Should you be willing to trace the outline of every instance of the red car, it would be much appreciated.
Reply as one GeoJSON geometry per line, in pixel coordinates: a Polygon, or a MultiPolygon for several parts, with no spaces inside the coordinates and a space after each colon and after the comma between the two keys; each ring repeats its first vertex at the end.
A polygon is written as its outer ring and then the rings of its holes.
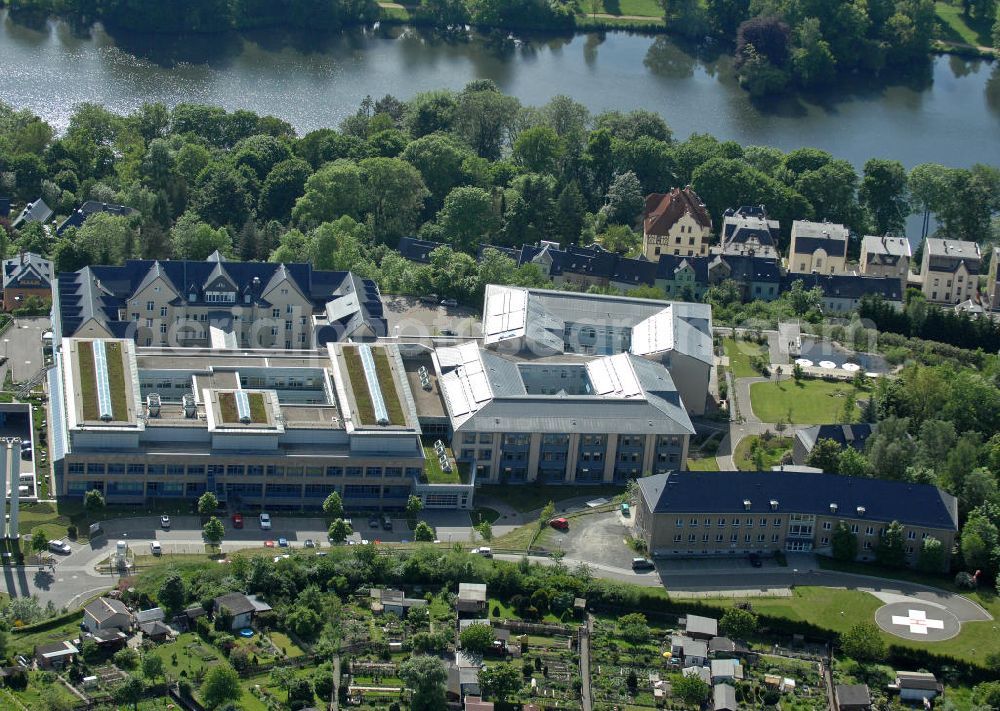
{"type": "Polygon", "coordinates": [[[549,521],[549,525],[556,529],[565,531],[569,529],[569,524],[567,519],[563,517],[558,517],[560,518],[555,518],[549,521]]]}
{"type": "Polygon", "coordinates": [[[275,542],[272,540],[267,540],[264,542],[264,546],[269,548],[273,548],[275,546],[275,542]]]}
{"type": "Polygon", "coordinates": [[[239,529],[243,529],[243,518],[241,513],[234,513],[232,517],[232,523],[234,528],[239,529]]]}

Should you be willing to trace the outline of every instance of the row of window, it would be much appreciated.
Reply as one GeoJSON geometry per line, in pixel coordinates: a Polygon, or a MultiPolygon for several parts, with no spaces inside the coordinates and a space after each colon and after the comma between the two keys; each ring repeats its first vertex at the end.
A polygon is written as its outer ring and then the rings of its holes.
{"type": "MultiPolygon", "coordinates": [[[[724,517],[717,518],[717,527],[722,528],[730,525],[733,527],[740,527],[741,523],[746,527],[754,527],[755,518],[749,516],[742,520],[736,516],[731,521],[724,517]]],[[[712,517],[705,517],[704,519],[692,518],[688,521],[687,525],[692,528],[698,527],[700,523],[705,527],[712,527],[712,517]]],[[[781,527],[783,524],[783,519],[779,517],[775,517],[772,523],[773,527],[781,527]]],[[[762,516],[759,520],[759,527],[767,527],[769,518],[762,516]]],[[[685,520],[682,518],[677,518],[675,524],[677,528],[681,528],[685,526],[685,520]]]]}
{"type": "Polygon", "coordinates": [[[105,475],[156,476],[216,476],[237,477],[248,476],[293,477],[401,478],[405,474],[412,478],[421,476],[421,469],[417,467],[366,467],[355,466],[343,467],[264,465],[197,465],[163,464],[71,462],[67,466],[67,472],[71,475],[101,476],[105,475]]]}
{"type": "MultiPolygon", "coordinates": [[[[263,484],[238,484],[230,483],[224,488],[229,496],[257,497],[322,499],[335,491],[340,491],[345,499],[368,498],[401,498],[409,495],[410,487],[406,485],[387,486],[350,484],[340,487],[329,485],[310,485],[273,483],[263,484]]],[[[135,481],[113,482],[71,481],[67,486],[69,495],[82,495],[89,489],[104,490],[108,496],[195,497],[207,491],[204,482],[181,483],[152,481],[148,482],[135,481]]]]}
{"type": "MultiPolygon", "coordinates": [[[[739,543],[739,533],[732,533],[729,537],[729,542],[734,543],[739,543]]],[[[721,533],[715,535],[715,543],[721,543],[725,542],[725,535],[721,533]]],[[[711,534],[705,532],[701,537],[701,543],[709,543],[711,534]]],[[[697,542],[697,535],[692,533],[688,535],[687,539],[688,543],[693,543],[697,542]]],[[[766,541],[766,534],[761,533],[757,535],[757,542],[762,543],[766,541]]],[[[675,534],[674,539],[674,543],[679,543],[683,541],[683,534],[675,534]]],[[[752,543],[752,534],[745,534],[743,539],[745,543],[752,543]]],[[[779,534],[773,534],[771,537],[771,543],[777,543],[780,538],[779,534]]]]}

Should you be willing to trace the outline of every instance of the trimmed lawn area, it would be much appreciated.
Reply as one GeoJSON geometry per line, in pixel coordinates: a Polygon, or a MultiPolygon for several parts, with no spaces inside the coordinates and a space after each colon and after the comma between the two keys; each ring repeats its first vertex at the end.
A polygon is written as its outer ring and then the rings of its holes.
{"type": "MultiPolygon", "coordinates": [[[[115,421],[125,421],[127,417],[127,403],[125,370],[121,344],[117,342],[106,342],[105,346],[109,392],[111,398],[112,416],[115,421]]],[[[78,344],[78,364],[80,377],[81,395],[84,420],[98,420],[100,415],[97,393],[97,375],[94,360],[94,342],[87,341],[78,344]]]]}
{"type": "Polygon", "coordinates": [[[784,454],[792,449],[792,439],[788,437],[772,437],[766,440],[756,434],[741,439],[733,455],[735,463],[738,469],[746,471],[757,471],[757,467],[753,464],[752,449],[756,441],[761,441],[764,448],[764,468],[769,469],[773,466],[780,464],[784,454]]]}
{"type": "MultiPolygon", "coordinates": [[[[424,446],[425,457],[424,476],[428,483],[437,484],[455,484],[462,483],[461,467],[457,464],[450,472],[445,472],[441,466],[438,456],[433,447],[424,446]]],[[[450,460],[454,461],[453,453],[449,447],[447,450],[450,460]]]]}
{"type": "Polygon", "coordinates": [[[269,632],[268,636],[273,644],[279,649],[283,651],[290,658],[297,657],[304,654],[303,650],[296,645],[284,632],[269,632]]]}
{"type": "Polygon", "coordinates": [[[373,404],[369,392],[362,362],[357,347],[345,347],[342,351],[359,416],[362,424],[374,424],[375,420],[373,404]]]}
{"type": "Polygon", "coordinates": [[[55,680],[47,684],[42,681],[42,672],[31,670],[28,674],[28,686],[23,691],[7,690],[10,694],[29,709],[40,709],[51,708],[42,692],[50,687],[56,691],[56,698],[60,699],[66,704],[66,708],[71,708],[79,699],[71,693],[61,681],[55,680]]]}
{"type": "Polygon", "coordinates": [[[803,379],[797,383],[793,380],[788,380],[754,383],[750,387],[751,403],[754,414],[763,421],[775,423],[785,421],[791,424],[830,424],[842,422],[844,399],[847,393],[853,392],[860,397],[867,394],[868,390],[855,388],[853,384],[846,382],[833,382],[815,379],[803,379]]]}
{"type": "MultiPolygon", "coordinates": [[[[665,13],[657,0],[597,0],[597,13],[616,15],[639,16],[651,17],[661,19],[665,13]]],[[[594,12],[595,3],[590,0],[585,0],[581,5],[581,9],[586,15],[594,12]]]]}
{"type": "Polygon", "coordinates": [[[992,25],[990,21],[982,21],[976,18],[966,18],[962,11],[961,3],[944,2],[940,0],[935,3],[935,10],[941,29],[942,39],[977,46],[992,46],[991,33],[992,25]]]}
{"type": "MultiPolygon", "coordinates": [[[[239,423],[239,417],[235,393],[225,392],[218,395],[221,414],[224,423],[239,423]]],[[[259,424],[266,423],[268,419],[264,403],[264,397],[262,393],[248,393],[247,397],[250,410],[250,423],[259,424]]]]}
{"type": "Polygon", "coordinates": [[[625,487],[610,484],[575,486],[537,484],[529,483],[522,485],[484,485],[476,488],[482,496],[502,501],[522,513],[540,510],[550,501],[555,501],[558,510],[559,502],[571,498],[586,497],[590,499],[599,498],[611,498],[624,492],[625,487]]]}
{"type": "Polygon", "coordinates": [[[758,377],[762,375],[749,364],[752,356],[765,355],[765,347],[753,342],[728,338],[723,340],[724,351],[729,360],[729,366],[734,378],[758,377]]]}
{"type": "MultiPolygon", "coordinates": [[[[870,594],[856,591],[804,586],[794,588],[791,597],[755,598],[748,599],[755,611],[764,614],[778,616],[792,620],[807,621],[837,632],[845,631],[858,622],[873,622],[875,610],[882,606],[882,602],[870,594]]],[[[724,609],[734,606],[740,599],[729,599],[711,598],[701,602],[724,609]]]]}
{"type": "Polygon", "coordinates": [[[522,551],[527,550],[528,546],[531,544],[539,530],[537,522],[531,522],[517,528],[502,536],[496,537],[491,541],[490,546],[495,550],[508,549],[522,551]]]}
{"type": "Polygon", "coordinates": [[[698,459],[687,459],[687,469],[693,471],[719,471],[720,469],[719,464],[716,457],[706,457],[698,459]]]}
{"type": "Polygon", "coordinates": [[[10,655],[23,654],[31,659],[36,645],[51,643],[76,638],[80,632],[80,623],[83,615],[82,610],[79,615],[74,617],[62,625],[43,631],[21,634],[11,633],[10,638],[10,655]]]}
{"type": "Polygon", "coordinates": [[[93,357],[93,348],[91,342],[83,341],[78,344],[77,358],[80,381],[80,396],[84,420],[99,420],[99,410],[97,398],[96,372],[93,357]]]}
{"type": "Polygon", "coordinates": [[[123,421],[127,419],[127,402],[126,389],[128,385],[125,375],[122,344],[118,342],[105,342],[107,362],[109,387],[112,403],[113,416],[116,421],[123,421]]]}

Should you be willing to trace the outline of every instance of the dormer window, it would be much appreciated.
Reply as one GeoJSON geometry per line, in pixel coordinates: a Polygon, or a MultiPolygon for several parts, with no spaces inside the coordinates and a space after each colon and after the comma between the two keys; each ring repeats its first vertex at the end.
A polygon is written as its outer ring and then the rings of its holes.
{"type": "Polygon", "coordinates": [[[189,294],[188,301],[192,303],[197,301],[197,294],[194,292],[190,292],[189,294]]]}
{"type": "Polygon", "coordinates": [[[206,291],[206,301],[210,303],[235,303],[236,299],[236,295],[235,292],[227,291],[206,291]]]}
{"type": "Polygon", "coordinates": [[[244,303],[246,304],[250,304],[252,298],[251,294],[247,293],[244,297],[244,303]]]}

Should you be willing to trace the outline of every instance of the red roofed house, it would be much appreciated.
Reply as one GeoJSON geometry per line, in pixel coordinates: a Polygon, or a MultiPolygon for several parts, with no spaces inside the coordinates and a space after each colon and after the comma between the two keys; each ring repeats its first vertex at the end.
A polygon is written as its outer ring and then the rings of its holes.
{"type": "Polygon", "coordinates": [[[674,188],[667,194],[652,194],[646,197],[643,219],[643,253],[646,259],[654,262],[659,260],[660,255],[703,256],[707,255],[712,232],[712,220],[700,197],[688,186],[683,189],[674,188]]]}

